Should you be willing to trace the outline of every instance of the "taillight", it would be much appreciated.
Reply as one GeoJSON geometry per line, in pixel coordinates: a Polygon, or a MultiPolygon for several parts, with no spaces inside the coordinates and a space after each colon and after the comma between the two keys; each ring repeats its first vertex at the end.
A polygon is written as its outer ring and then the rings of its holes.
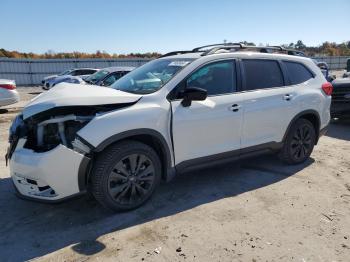
{"type": "Polygon", "coordinates": [[[333,91],[333,87],[331,83],[327,82],[323,84],[322,85],[322,89],[326,95],[330,96],[331,95],[333,91]]]}
{"type": "Polygon", "coordinates": [[[0,84],[0,88],[9,89],[7,90],[12,90],[16,89],[16,86],[12,84],[0,84]]]}

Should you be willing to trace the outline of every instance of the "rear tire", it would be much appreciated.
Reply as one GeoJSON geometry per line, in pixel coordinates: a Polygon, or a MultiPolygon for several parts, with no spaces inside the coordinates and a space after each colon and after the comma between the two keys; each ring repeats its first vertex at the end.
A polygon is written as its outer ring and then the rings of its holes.
{"type": "Polygon", "coordinates": [[[154,150],[147,145],[137,141],[128,140],[113,145],[104,150],[97,158],[92,171],[91,183],[91,191],[98,202],[105,207],[115,211],[135,209],[141,205],[149,199],[160,182],[161,178],[161,163],[158,156],[154,150]]]}
{"type": "Polygon", "coordinates": [[[299,164],[306,161],[310,156],[313,150],[314,146],[316,142],[316,131],[314,126],[309,120],[301,118],[299,119],[293,124],[288,133],[283,146],[279,154],[279,158],[284,162],[288,164],[299,164]]]}

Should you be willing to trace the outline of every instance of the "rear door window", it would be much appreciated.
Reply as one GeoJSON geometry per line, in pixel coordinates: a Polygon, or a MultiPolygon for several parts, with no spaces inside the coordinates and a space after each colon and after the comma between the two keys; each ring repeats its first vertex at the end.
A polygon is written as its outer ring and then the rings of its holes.
{"type": "Polygon", "coordinates": [[[284,86],[284,82],[282,72],[280,67],[278,61],[271,60],[255,59],[246,59],[242,60],[245,82],[242,89],[246,91],[251,90],[270,88],[280,87],[284,86]]]}
{"type": "Polygon", "coordinates": [[[303,65],[300,63],[294,62],[284,61],[284,63],[287,69],[288,75],[291,85],[296,85],[304,82],[312,78],[313,78],[313,76],[311,72],[303,65]]]}

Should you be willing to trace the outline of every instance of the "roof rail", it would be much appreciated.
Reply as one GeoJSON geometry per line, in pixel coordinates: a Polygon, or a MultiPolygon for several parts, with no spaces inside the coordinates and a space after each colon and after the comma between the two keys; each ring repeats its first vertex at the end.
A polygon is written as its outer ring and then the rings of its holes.
{"type": "Polygon", "coordinates": [[[287,49],[281,46],[252,46],[240,44],[231,44],[233,45],[229,45],[217,46],[212,48],[203,53],[202,56],[204,56],[214,54],[219,50],[230,50],[234,49],[234,51],[242,50],[253,51],[257,51],[263,53],[271,53],[276,52],[290,55],[306,57],[305,53],[301,51],[292,49],[287,49]]]}
{"type": "Polygon", "coordinates": [[[191,53],[194,51],[188,50],[185,50],[181,51],[173,51],[165,54],[159,57],[160,58],[166,57],[169,56],[177,55],[182,54],[191,53]]]}
{"type": "Polygon", "coordinates": [[[220,50],[235,51],[241,50],[254,51],[252,50],[257,51],[263,53],[268,53],[277,52],[290,55],[306,57],[305,53],[301,51],[292,49],[287,49],[281,46],[255,46],[245,45],[241,43],[223,43],[219,44],[214,44],[197,47],[191,50],[183,51],[175,51],[167,53],[161,56],[160,57],[160,58],[174,55],[190,53],[195,53],[202,52],[201,56],[205,56],[213,54],[220,50]]]}
{"type": "Polygon", "coordinates": [[[219,44],[214,44],[208,45],[197,47],[192,50],[194,52],[198,52],[202,49],[204,48],[211,47],[230,46],[236,45],[241,47],[245,46],[241,43],[221,43],[219,44]]]}

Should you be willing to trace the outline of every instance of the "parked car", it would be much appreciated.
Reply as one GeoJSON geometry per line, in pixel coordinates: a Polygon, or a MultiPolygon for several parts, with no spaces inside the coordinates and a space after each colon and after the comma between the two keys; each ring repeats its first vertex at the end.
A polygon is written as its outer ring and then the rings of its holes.
{"type": "Polygon", "coordinates": [[[13,104],[19,102],[20,98],[18,93],[16,90],[16,85],[14,80],[10,80],[0,79],[0,106],[5,106],[13,104]]]}
{"type": "Polygon", "coordinates": [[[316,64],[321,70],[322,73],[325,77],[328,82],[332,82],[336,77],[335,75],[330,75],[329,71],[329,67],[327,63],[322,61],[318,61],[314,59],[313,60],[316,64]]]}
{"type": "Polygon", "coordinates": [[[20,197],[51,202],[63,200],[89,190],[102,205],[114,210],[126,210],[135,208],[147,201],[162,180],[169,181],[178,173],[275,151],[286,164],[300,164],[308,159],[319,139],[325,132],[330,119],[330,110],[332,87],[312,60],[308,58],[286,54],[288,49],[264,46],[275,53],[261,53],[262,47],[247,47],[240,43],[236,44],[199,47],[189,51],[178,51],[167,54],[138,68],[116,81],[110,88],[82,85],[62,84],[31,101],[14,121],[11,128],[10,145],[7,157],[10,161],[10,171],[14,185],[20,197]]]}
{"type": "Polygon", "coordinates": [[[350,117],[350,78],[340,78],[342,79],[337,79],[333,81],[332,82],[333,88],[331,108],[331,114],[333,118],[346,118],[350,117]]]}
{"type": "Polygon", "coordinates": [[[82,78],[86,77],[98,71],[98,69],[88,68],[80,68],[76,69],[73,69],[67,70],[57,75],[54,75],[46,77],[42,80],[42,87],[44,90],[48,90],[57,84],[62,82],[67,79],[71,76],[78,76],[82,78]]]}
{"type": "Polygon", "coordinates": [[[134,67],[110,67],[99,70],[98,72],[97,72],[83,79],[80,83],[84,82],[89,84],[103,86],[109,86],[111,85],[117,80],[126,74],[130,72],[136,68],[134,67]]]}
{"type": "Polygon", "coordinates": [[[128,73],[134,69],[134,67],[109,67],[100,70],[91,75],[87,76],[83,78],[76,76],[63,76],[58,80],[56,80],[56,86],[58,83],[62,83],[87,84],[106,86],[109,86],[115,82],[118,79],[128,73]]]}

